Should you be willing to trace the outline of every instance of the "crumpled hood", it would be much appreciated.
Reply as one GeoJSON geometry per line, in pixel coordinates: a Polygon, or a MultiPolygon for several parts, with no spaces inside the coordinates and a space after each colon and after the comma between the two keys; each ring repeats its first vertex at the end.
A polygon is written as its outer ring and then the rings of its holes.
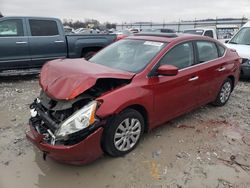
{"type": "Polygon", "coordinates": [[[51,97],[55,99],[62,100],[69,100],[74,98],[85,91],[94,86],[97,80],[101,78],[131,79],[134,75],[134,73],[131,73],[114,69],[101,65],[89,62],[83,59],[60,59],[54,60],[49,62],[44,65],[41,71],[40,78],[40,85],[45,92],[51,97]]]}

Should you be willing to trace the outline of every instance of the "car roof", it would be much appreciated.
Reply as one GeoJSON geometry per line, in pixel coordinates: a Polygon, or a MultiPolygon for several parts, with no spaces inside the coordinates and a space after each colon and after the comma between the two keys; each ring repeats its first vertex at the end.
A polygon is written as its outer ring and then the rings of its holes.
{"type": "Polygon", "coordinates": [[[47,20],[60,20],[60,19],[52,17],[45,17],[31,16],[5,16],[0,18],[1,20],[10,19],[41,19],[44,20],[42,19],[47,20]]]}
{"type": "Polygon", "coordinates": [[[132,39],[145,40],[161,42],[169,43],[174,42],[178,42],[192,40],[205,40],[217,42],[215,40],[209,37],[196,35],[191,34],[177,33],[144,33],[140,33],[133,36],[127,37],[127,39],[132,39]]]}

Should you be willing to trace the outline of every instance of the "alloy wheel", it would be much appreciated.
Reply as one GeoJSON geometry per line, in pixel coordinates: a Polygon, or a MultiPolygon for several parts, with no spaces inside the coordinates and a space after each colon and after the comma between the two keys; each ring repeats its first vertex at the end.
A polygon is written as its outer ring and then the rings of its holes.
{"type": "Polygon", "coordinates": [[[231,83],[229,82],[225,82],[223,86],[222,87],[220,94],[220,99],[221,103],[224,103],[229,99],[232,88],[231,87],[231,83]]]}
{"type": "Polygon", "coordinates": [[[141,123],[138,119],[134,118],[127,118],[121,122],[118,126],[115,133],[114,138],[114,144],[117,150],[122,151],[127,151],[131,149],[138,141],[139,140],[142,129],[141,123]]]}

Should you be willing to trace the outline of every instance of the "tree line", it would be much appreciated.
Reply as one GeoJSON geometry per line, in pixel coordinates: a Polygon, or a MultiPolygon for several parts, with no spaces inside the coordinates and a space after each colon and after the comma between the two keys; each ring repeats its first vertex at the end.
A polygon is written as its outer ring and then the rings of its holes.
{"type": "Polygon", "coordinates": [[[99,29],[101,30],[114,28],[114,29],[116,28],[116,24],[114,23],[107,22],[103,23],[101,23],[97,20],[93,19],[85,19],[85,21],[81,21],[79,20],[75,21],[71,19],[64,19],[63,21],[63,25],[66,26],[68,26],[75,29],[80,28],[84,28],[99,29]]]}

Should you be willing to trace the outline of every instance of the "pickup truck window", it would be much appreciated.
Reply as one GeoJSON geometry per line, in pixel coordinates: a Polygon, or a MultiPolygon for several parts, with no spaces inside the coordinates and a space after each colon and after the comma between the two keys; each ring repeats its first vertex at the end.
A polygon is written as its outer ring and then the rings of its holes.
{"type": "Polygon", "coordinates": [[[7,20],[0,22],[0,37],[11,37],[24,36],[24,33],[22,21],[21,19],[10,19],[12,20],[7,20]]]}
{"type": "Polygon", "coordinates": [[[213,33],[211,30],[207,30],[206,32],[205,30],[204,36],[208,36],[209,37],[214,38],[213,33]]]}
{"type": "Polygon", "coordinates": [[[197,43],[196,41],[198,52],[199,63],[202,63],[208,61],[213,60],[219,57],[217,48],[215,43],[206,41],[198,41],[197,43]]]}
{"type": "Polygon", "coordinates": [[[32,36],[52,36],[59,35],[58,27],[56,21],[50,20],[40,20],[30,19],[29,22],[31,33],[32,36]]]}

